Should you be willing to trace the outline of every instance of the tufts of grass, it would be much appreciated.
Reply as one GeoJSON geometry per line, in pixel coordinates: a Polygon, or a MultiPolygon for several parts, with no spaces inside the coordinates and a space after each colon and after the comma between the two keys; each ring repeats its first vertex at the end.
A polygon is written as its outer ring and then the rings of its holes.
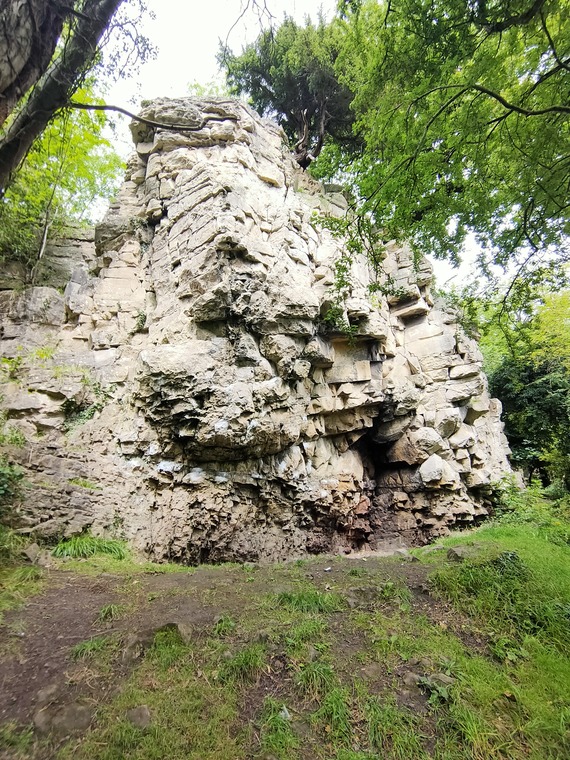
{"type": "Polygon", "coordinates": [[[104,605],[100,610],[96,619],[100,622],[106,622],[115,620],[119,618],[124,612],[124,606],[112,603],[104,605]]]}
{"type": "Polygon", "coordinates": [[[15,758],[27,756],[23,753],[27,753],[33,742],[33,732],[31,728],[23,728],[12,722],[0,725],[0,752],[6,751],[6,757],[15,758]]]}
{"type": "Polygon", "coordinates": [[[22,550],[26,547],[27,540],[13,530],[0,524],[0,567],[6,565],[13,564],[19,560],[22,550]]]}
{"type": "Polygon", "coordinates": [[[91,659],[98,654],[107,650],[111,643],[110,637],[103,636],[95,637],[79,643],[74,646],[71,651],[71,655],[74,660],[80,660],[91,659]]]}
{"type": "Polygon", "coordinates": [[[40,592],[44,584],[44,580],[42,572],[38,567],[25,565],[21,566],[8,565],[4,566],[0,565],[0,622],[4,611],[16,609],[29,597],[40,592]]]}
{"type": "Polygon", "coordinates": [[[341,745],[345,745],[350,742],[352,734],[351,722],[350,699],[347,689],[339,686],[330,689],[324,696],[319,708],[312,716],[313,721],[322,725],[327,736],[335,742],[341,745]]]}
{"type": "Polygon", "coordinates": [[[69,479],[69,483],[88,490],[101,490],[101,487],[96,483],[87,479],[78,477],[76,478],[69,479]]]}
{"type": "Polygon", "coordinates": [[[119,560],[125,560],[128,556],[128,551],[124,542],[114,539],[107,539],[85,535],[80,535],[65,540],[57,544],[52,551],[52,555],[58,558],[67,558],[82,559],[91,557],[95,555],[108,555],[113,558],[119,560]]]}
{"type": "Polygon", "coordinates": [[[285,760],[298,756],[290,754],[299,748],[299,741],[294,732],[291,725],[291,719],[284,704],[270,697],[265,697],[261,719],[261,729],[260,742],[262,751],[281,760],[285,760]]]}
{"type": "Polygon", "coordinates": [[[371,748],[379,753],[380,757],[389,757],[395,760],[414,760],[428,757],[422,749],[421,736],[418,730],[418,721],[412,713],[397,706],[395,700],[390,698],[382,702],[376,697],[368,697],[364,709],[368,732],[368,741],[371,748]]]}
{"type": "Polygon", "coordinates": [[[214,636],[219,637],[223,637],[228,635],[232,633],[236,628],[236,623],[230,616],[226,615],[222,615],[216,622],[213,627],[212,632],[214,636]]]}
{"type": "Polygon", "coordinates": [[[289,651],[297,651],[305,644],[309,642],[314,642],[318,641],[327,629],[326,624],[317,618],[308,618],[290,629],[285,636],[285,643],[289,651]]]}
{"type": "Polygon", "coordinates": [[[223,683],[234,681],[240,683],[250,683],[256,680],[265,665],[266,657],[265,647],[259,643],[253,643],[248,645],[224,662],[220,668],[219,673],[219,678],[223,683]]]}
{"type": "Polygon", "coordinates": [[[19,584],[24,584],[39,581],[42,577],[42,571],[39,567],[35,566],[24,565],[24,566],[19,567],[14,571],[13,576],[14,580],[19,584]]]}
{"type": "Polygon", "coordinates": [[[305,697],[315,700],[327,693],[336,685],[337,681],[334,671],[330,665],[321,661],[317,660],[312,662],[301,664],[295,678],[295,684],[305,697]]]}
{"type": "MultiPolygon", "coordinates": [[[[546,575],[538,571],[532,557],[526,560],[514,548],[501,552],[493,558],[469,560],[458,566],[449,566],[436,571],[431,577],[432,588],[440,595],[450,600],[459,608],[487,624],[494,630],[516,641],[529,634],[542,636],[544,640],[553,643],[563,651],[569,652],[570,588],[555,577],[556,561],[546,575]]],[[[552,557],[557,548],[551,544],[549,553],[552,557]]]]}
{"type": "Polygon", "coordinates": [[[167,671],[172,668],[180,662],[188,652],[189,648],[184,642],[176,628],[167,628],[157,632],[152,645],[149,650],[147,655],[150,662],[162,671],[167,671]]]}
{"type": "Polygon", "coordinates": [[[404,584],[391,581],[386,581],[378,585],[378,595],[383,601],[390,602],[398,602],[404,606],[408,605],[411,601],[412,597],[410,590],[404,584]]]}
{"type": "Polygon", "coordinates": [[[307,589],[296,592],[283,592],[277,595],[276,600],[278,605],[294,611],[309,613],[329,613],[341,610],[344,606],[342,597],[338,594],[327,592],[321,592],[316,589],[307,589]]]}
{"type": "Polygon", "coordinates": [[[368,571],[366,569],[357,567],[352,567],[348,572],[348,576],[353,577],[364,577],[368,575],[368,571]]]}

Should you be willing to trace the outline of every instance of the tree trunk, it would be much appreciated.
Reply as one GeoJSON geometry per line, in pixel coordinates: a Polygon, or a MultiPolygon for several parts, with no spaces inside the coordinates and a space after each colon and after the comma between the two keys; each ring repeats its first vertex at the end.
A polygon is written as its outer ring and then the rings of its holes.
{"type": "Polygon", "coordinates": [[[11,174],[25,156],[34,141],[41,133],[56,112],[65,107],[71,96],[79,84],[84,73],[94,60],[100,38],[123,0],[93,0],[84,4],[74,20],[72,30],[61,51],[35,85],[27,101],[0,139],[0,193],[3,192],[9,182],[11,174]]]}
{"type": "Polygon", "coordinates": [[[47,68],[55,50],[57,42],[61,34],[65,17],[74,2],[70,0],[65,10],[61,7],[64,3],[59,0],[0,0],[0,127],[19,100],[40,77],[47,68]]]}

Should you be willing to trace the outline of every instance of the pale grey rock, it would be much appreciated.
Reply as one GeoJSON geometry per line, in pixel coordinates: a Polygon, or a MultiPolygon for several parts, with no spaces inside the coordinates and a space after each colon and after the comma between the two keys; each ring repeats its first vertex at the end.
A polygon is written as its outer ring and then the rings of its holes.
{"type": "MultiPolygon", "coordinates": [[[[159,129],[137,122],[131,126],[137,154],[128,162],[127,179],[96,233],[57,243],[61,270],[69,273],[55,287],[0,291],[0,351],[14,360],[13,376],[3,381],[1,407],[27,438],[24,449],[10,451],[34,489],[34,498],[20,505],[24,529],[35,536],[70,535],[87,528],[97,535],[121,535],[146,556],[190,563],[227,560],[279,560],[314,552],[380,548],[392,540],[410,544],[446,534],[454,526],[469,525],[486,514],[485,491],[509,470],[499,404],[489,399],[476,345],[464,336],[453,315],[432,306],[430,264],[416,261],[410,249],[388,240],[382,271],[374,273],[363,258],[355,256],[343,310],[352,335],[322,320],[336,300],[334,268],[344,244],[315,222],[316,215],[344,216],[347,201],[329,193],[294,165],[282,130],[234,99],[161,99],[144,105],[144,117],[192,127],[192,132],[159,129]],[[370,296],[369,285],[376,279],[391,294],[370,296]],[[72,484],[80,480],[92,481],[96,489],[72,484]]],[[[135,660],[149,643],[141,636],[125,643],[125,659],[135,660]]]]}

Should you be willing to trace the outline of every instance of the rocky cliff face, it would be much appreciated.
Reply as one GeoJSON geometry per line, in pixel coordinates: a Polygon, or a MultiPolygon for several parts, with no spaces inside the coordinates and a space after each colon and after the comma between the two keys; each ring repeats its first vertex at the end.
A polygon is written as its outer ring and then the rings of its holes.
{"type": "Polygon", "coordinates": [[[133,124],[136,151],[118,199],[96,231],[94,246],[86,237],[56,249],[60,261],[74,264],[63,294],[53,287],[0,292],[3,405],[10,424],[19,428],[27,443],[9,451],[26,469],[30,486],[18,517],[28,528],[41,534],[70,534],[86,529],[123,536],[151,556],[191,562],[231,559],[280,559],[312,552],[380,547],[387,541],[420,542],[485,515],[488,487],[509,470],[498,402],[488,398],[477,345],[464,336],[453,316],[434,305],[430,294],[431,270],[425,261],[415,268],[409,251],[388,243],[381,271],[374,274],[358,255],[349,265],[341,242],[318,221],[318,216],[341,217],[347,212],[343,195],[327,193],[293,165],[281,131],[238,102],[223,100],[158,100],[148,105],[142,115],[183,127],[172,132],[133,124]],[[335,264],[349,266],[341,303],[335,293],[335,264]],[[341,307],[344,330],[326,323],[332,306],[341,307]],[[370,283],[382,286],[372,297],[370,283]]]}

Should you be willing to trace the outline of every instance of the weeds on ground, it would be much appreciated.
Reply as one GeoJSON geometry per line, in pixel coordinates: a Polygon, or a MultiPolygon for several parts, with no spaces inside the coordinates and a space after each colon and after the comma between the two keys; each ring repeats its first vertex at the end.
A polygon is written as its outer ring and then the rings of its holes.
{"type": "Polygon", "coordinates": [[[155,636],[154,641],[148,653],[148,657],[149,661],[162,671],[167,671],[180,661],[187,653],[187,646],[175,628],[167,628],[157,632],[155,636]]]}
{"type": "Polygon", "coordinates": [[[282,760],[293,757],[291,753],[299,748],[299,740],[291,727],[291,716],[285,705],[270,697],[265,697],[261,718],[260,740],[261,750],[282,760]]]}
{"type": "Polygon", "coordinates": [[[218,676],[222,683],[226,683],[232,681],[243,683],[252,682],[256,680],[265,665],[266,659],[266,651],[264,645],[257,643],[253,643],[248,645],[224,662],[220,668],[218,676]]]}
{"type": "Polygon", "coordinates": [[[529,527],[511,527],[495,526],[483,529],[478,534],[479,538],[493,541],[499,548],[499,553],[490,558],[468,560],[457,566],[447,566],[433,573],[430,580],[433,590],[439,595],[451,600],[458,608],[484,623],[492,634],[505,635],[518,642],[528,635],[536,635],[544,642],[570,654],[570,579],[568,575],[569,552],[567,548],[552,544],[543,535],[529,535],[529,527]]]}
{"type": "Polygon", "coordinates": [[[110,637],[103,636],[98,637],[94,637],[75,645],[71,650],[71,657],[75,660],[80,660],[91,659],[96,655],[108,649],[111,643],[110,637]]]}
{"type": "Polygon", "coordinates": [[[212,634],[217,637],[222,637],[226,636],[230,634],[234,631],[236,627],[236,623],[230,616],[226,615],[222,615],[216,622],[213,627],[212,634]]]}
{"type": "Polygon", "coordinates": [[[25,757],[24,753],[27,753],[33,743],[33,731],[29,728],[23,728],[12,722],[0,725],[0,752],[5,751],[11,753],[6,757],[25,757]]]}
{"type": "Polygon", "coordinates": [[[43,575],[40,568],[22,563],[22,551],[28,542],[28,540],[10,529],[0,524],[0,622],[2,622],[3,613],[9,610],[17,609],[27,598],[39,592],[43,585],[43,575]]]}
{"type": "Polygon", "coordinates": [[[109,603],[111,604],[104,605],[100,610],[97,617],[98,622],[107,622],[112,621],[117,619],[123,615],[125,611],[125,606],[113,603],[109,603]]]}
{"type": "Polygon", "coordinates": [[[326,623],[318,618],[309,618],[291,627],[286,633],[284,637],[287,650],[290,654],[295,654],[302,650],[305,644],[310,643],[320,643],[323,636],[327,629],[326,623]]]}
{"type": "Polygon", "coordinates": [[[374,696],[367,696],[364,702],[364,713],[367,726],[368,742],[371,749],[379,753],[380,757],[390,757],[396,760],[410,760],[418,758],[429,758],[422,748],[422,737],[420,731],[420,721],[408,710],[400,708],[393,697],[389,696],[382,700],[374,696]]]}
{"type": "Polygon", "coordinates": [[[237,697],[233,682],[221,685],[216,678],[218,662],[207,645],[184,644],[174,629],[159,631],[153,644],[121,690],[112,701],[101,706],[96,723],[86,735],[64,747],[58,754],[58,760],[116,760],[120,758],[137,758],[143,760],[246,760],[245,746],[249,743],[249,730],[236,729],[237,697]],[[149,708],[151,724],[145,729],[133,726],[126,717],[128,711],[143,704],[149,708]]]}
{"type": "Polygon", "coordinates": [[[275,597],[278,605],[294,611],[309,613],[329,613],[341,610],[344,606],[344,601],[341,596],[335,593],[325,592],[321,592],[316,589],[308,589],[295,592],[282,592],[275,597]]]}
{"type": "Polygon", "coordinates": [[[313,700],[315,700],[327,693],[337,682],[336,676],[332,668],[328,663],[318,660],[300,664],[294,680],[296,685],[304,697],[313,700]]]}
{"type": "Polygon", "coordinates": [[[79,535],[62,541],[56,545],[52,551],[53,556],[59,558],[85,559],[98,554],[107,555],[115,559],[122,560],[128,558],[128,551],[125,543],[115,539],[108,539],[86,535],[79,535]]]}
{"type": "Polygon", "coordinates": [[[321,725],[326,735],[330,737],[333,741],[341,745],[348,744],[352,736],[350,697],[348,690],[340,686],[336,686],[327,691],[323,697],[320,706],[317,711],[313,713],[312,722],[321,725]]]}

